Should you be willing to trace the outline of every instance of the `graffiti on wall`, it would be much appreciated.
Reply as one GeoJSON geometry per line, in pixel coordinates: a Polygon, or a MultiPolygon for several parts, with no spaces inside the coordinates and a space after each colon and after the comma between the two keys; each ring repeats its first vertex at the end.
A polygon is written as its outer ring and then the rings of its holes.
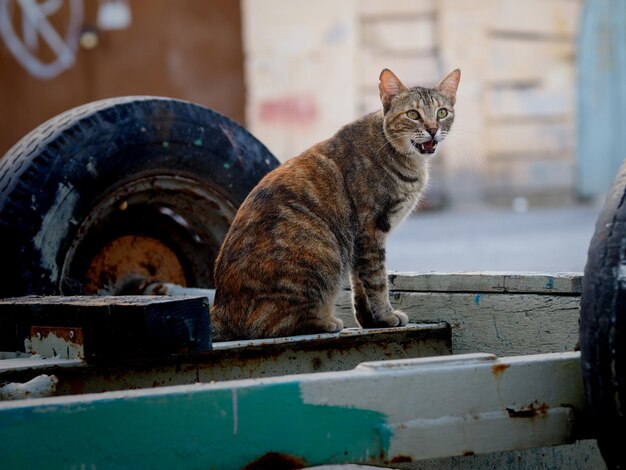
{"type": "MultiPolygon", "coordinates": [[[[78,46],[85,39],[85,48],[90,49],[98,43],[93,30],[83,28],[84,7],[83,0],[0,0],[0,35],[7,48],[21,66],[33,76],[39,79],[48,80],[57,76],[74,65],[78,46]],[[56,15],[55,25],[63,19],[62,31],[58,31],[51,19],[56,15]]],[[[99,31],[123,29],[129,27],[131,20],[131,12],[128,0],[99,0],[99,7],[97,13],[97,26],[99,31]]]]}
{"type": "Polygon", "coordinates": [[[0,34],[8,49],[18,62],[34,77],[45,80],[53,78],[69,68],[74,64],[79,37],[83,21],[83,0],[69,0],[69,16],[64,33],[59,33],[51,23],[50,17],[58,12],[64,4],[63,0],[46,0],[39,2],[35,0],[0,0],[0,34]],[[39,52],[43,48],[39,41],[42,41],[52,53],[53,59],[45,61],[41,58],[39,52]],[[21,28],[15,28],[14,18],[21,19],[21,28]],[[18,15],[16,9],[20,10],[18,15]]]}

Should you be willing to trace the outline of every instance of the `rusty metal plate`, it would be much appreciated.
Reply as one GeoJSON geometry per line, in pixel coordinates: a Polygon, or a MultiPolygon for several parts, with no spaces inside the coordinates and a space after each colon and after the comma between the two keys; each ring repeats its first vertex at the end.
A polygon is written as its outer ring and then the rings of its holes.
{"type": "Polygon", "coordinates": [[[31,352],[46,358],[75,359],[84,359],[84,339],[82,329],[77,327],[63,327],[31,326],[30,342],[31,352]]]}
{"type": "Polygon", "coordinates": [[[62,395],[165,386],[240,379],[278,376],[290,374],[348,370],[363,362],[391,359],[404,359],[451,354],[451,334],[449,325],[445,323],[433,324],[410,324],[405,327],[382,329],[348,329],[335,333],[260,340],[214,343],[214,349],[203,353],[166,358],[141,359],[129,359],[122,365],[70,364],[66,367],[56,364],[45,365],[40,363],[29,369],[22,368],[13,372],[0,369],[0,381],[26,382],[37,374],[54,373],[59,379],[57,394],[62,395]]]}

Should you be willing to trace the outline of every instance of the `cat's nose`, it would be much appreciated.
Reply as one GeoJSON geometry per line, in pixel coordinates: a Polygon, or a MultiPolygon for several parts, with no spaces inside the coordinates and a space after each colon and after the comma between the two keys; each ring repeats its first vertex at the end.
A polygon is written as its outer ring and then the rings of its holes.
{"type": "Polygon", "coordinates": [[[438,128],[426,128],[427,132],[429,133],[432,138],[434,138],[438,130],[438,128]]]}

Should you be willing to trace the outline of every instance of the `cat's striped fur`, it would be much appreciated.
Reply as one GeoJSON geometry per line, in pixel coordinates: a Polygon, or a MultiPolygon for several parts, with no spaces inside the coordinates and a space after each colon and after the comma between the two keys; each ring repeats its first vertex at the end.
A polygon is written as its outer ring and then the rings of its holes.
{"type": "Polygon", "coordinates": [[[345,273],[350,273],[356,319],[364,327],[404,326],[408,320],[404,313],[393,309],[389,303],[385,262],[385,241],[389,231],[400,223],[415,206],[427,182],[429,161],[438,144],[447,134],[454,118],[454,105],[461,72],[455,70],[433,89],[404,86],[393,73],[386,69],[381,73],[379,85],[383,110],[366,116],[344,127],[333,137],[316,145],[268,174],[252,191],[241,206],[224,241],[215,266],[216,298],[211,311],[215,340],[273,337],[341,330],[343,323],[333,315],[334,300],[345,273]]]}

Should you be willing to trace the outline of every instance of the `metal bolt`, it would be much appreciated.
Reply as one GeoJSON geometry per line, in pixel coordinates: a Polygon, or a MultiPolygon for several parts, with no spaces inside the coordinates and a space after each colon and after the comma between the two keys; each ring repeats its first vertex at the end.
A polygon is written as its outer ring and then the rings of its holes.
{"type": "Polygon", "coordinates": [[[85,29],[80,33],[79,38],[79,43],[82,48],[86,50],[92,50],[98,46],[99,42],[99,37],[96,31],[92,29],[85,29]]]}

